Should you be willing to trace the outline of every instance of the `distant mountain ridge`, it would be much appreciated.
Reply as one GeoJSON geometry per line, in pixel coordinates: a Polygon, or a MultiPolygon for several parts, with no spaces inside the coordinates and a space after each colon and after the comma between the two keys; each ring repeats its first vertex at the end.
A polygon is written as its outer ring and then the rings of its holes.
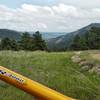
{"type": "MultiPolygon", "coordinates": [[[[42,35],[45,40],[46,40],[48,49],[51,51],[61,51],[68,50],[68,49],[72,43],[75,36],[78,35],[82,37],[86,32],[90,31],[92,27],[95,27],[100,28],[100,23],[93,23],[89,25],[80,29],[79,29],[76,31],[68,33],[66,32],[67,33],[63,32],[53,32],[55,33],[51,32],[41,32],[42,35]]],[[[13,31],[15,30],[4,29],[0,29],[0,39],[7,37],[11,39],[19,40],[20,39],[23,32],[13,31]]],[[[32,33],[34,33],[33,31],[32,33]]]]}
{"type": "MultiPolygon", "coordinates": [[[[51,38],[55,38],[59,36],[65,35],[67,33],[65,32],[40,32],[42,35],[43,39],[46,39],[47,40],[51,38]]],[[[28,32],[32,35],[32,34],[36,32],[28,32]]]]}
{"type": "Polygon", "coordinates": [[[0,29],[0,39],[7,37],[11,39],[19,40],[21,36],[21,33],[13,30],[5,29],[0,29]]]}
{"type": "MultiPolygon", "coordinates": [[[[7,37],[11,39],[19,40],[22,34],[23,33],[24,33],[24,31],[22,32],[14,31],[16,30],[4,29],[0,29],[0,39],[7,37]]],[[[47,39],[54,38],[59,36],[67,34],[64,32],[39,32],[41,33],[43,38],[47,40],[47,39]]],[[[32,35],[34,32],[28,32],[32,35]]]]}
{"type": "Polygon", "coordinates": [[[73,40],[76,35],[80,35],[81,36],[85,34],[86,32],[90,31],[91,28],[94,27],[100,28],[100,23],[93,23],[91,24],[76,31],[69,33],[65,35],[60,36],[55,38],[50,39],[47,41],[48,49],[52,51],[60,51],[67,50],[73,41],[73,40]]]}

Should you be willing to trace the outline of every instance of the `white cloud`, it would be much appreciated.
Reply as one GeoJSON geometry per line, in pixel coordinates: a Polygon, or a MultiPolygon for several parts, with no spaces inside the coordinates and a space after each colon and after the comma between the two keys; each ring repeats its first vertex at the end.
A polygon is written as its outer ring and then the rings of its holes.
{"type": "Polygon", "coordinates": [[[71,31],[76,30],[76,29],[86,25],[90,23],[99,21],[100,15],[100,8],[98,7],[87,8],[87,9],[80,7],[78,7],[74,5],[69,5],[61,3],[57,4],[59,5],[47,6],[31,5],[27,4],[23,4],[20,8],[12,9],[2,5],[0,5],[0,28],[8,28],[17,30],[22,31],[33,31],[37,30],[44,31],[71,31]]]}
{"type": "Polygon", "coordinates": [[[26,4],[23,4],[22,7],[22,9],[28,12],[28,11],[31,12],[38,12],[37,6],[30,5],[26,4]]]}
{"type": "Polygon", "coordinates": [[[71,5],[76,6],[80,8],[85,8],[86,9],[91,8],[100,7],[100,0],[55,0],[59,3],[57,4],[62,3],[63,3],[67,5],[71,5]]]}
{"type": "Polygon", "coordinates": [[[77,16],[78,12],[77,13],[77,8],[76,8],[73,6],[71,6],[63,4],[59,4],[58,6],[53,6],[52,9],[53,9],[55,13],[57,13],[61,15],[64,14],[62,15],[73,16],[77,16]]]}

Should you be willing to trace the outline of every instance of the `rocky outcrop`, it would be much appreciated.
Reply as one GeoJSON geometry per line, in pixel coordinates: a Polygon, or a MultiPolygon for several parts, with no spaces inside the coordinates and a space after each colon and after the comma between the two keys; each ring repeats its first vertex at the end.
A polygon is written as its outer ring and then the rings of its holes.
{"type": "Polygon", "coordinates": [[[90,73],[97,73],[95,74],[100,75],[100,64],[98,64],[92,61],[89,61],[86,59],[81,58],[80,55],[82,53],[75,53],[74,57],[73,55],[72,57],[73,58],[71,58],[74,63],[78,63],[79,65],[80,67],[81,65],[81,71],[88,71],[90,73]]]}

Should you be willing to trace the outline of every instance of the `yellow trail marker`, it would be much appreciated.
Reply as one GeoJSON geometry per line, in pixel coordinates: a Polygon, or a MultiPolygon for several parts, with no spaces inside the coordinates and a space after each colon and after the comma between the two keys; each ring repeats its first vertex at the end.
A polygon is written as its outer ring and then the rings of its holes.
{"type": "Polygon", "coordinates": [[[0,67],[0,79],[18,88],[25,91],[26,92],[38,98],[41,98],[38,100],[76,100],[69,97],[65,96],[64,95],[59,93],[60,92],[56,92],[56,91],[49,88],[43,85],[41,85],[41,84],[30,79],[21,75],[10,70],[1,66],[0,67]]]}

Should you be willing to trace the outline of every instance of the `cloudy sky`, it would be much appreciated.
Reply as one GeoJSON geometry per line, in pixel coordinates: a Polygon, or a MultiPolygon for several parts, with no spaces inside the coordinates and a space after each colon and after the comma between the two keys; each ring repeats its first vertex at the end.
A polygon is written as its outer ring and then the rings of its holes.
{"type": "Polygon", "coordinates": [[[81,27],[85,26],[91,23],[99,23],[100,21],[100,0],[0,0],[0,28],[4,28],[16,30],[21,31],[35,31],[37,30],[45,32],[70,32],[80,28],[81,27]]]}

